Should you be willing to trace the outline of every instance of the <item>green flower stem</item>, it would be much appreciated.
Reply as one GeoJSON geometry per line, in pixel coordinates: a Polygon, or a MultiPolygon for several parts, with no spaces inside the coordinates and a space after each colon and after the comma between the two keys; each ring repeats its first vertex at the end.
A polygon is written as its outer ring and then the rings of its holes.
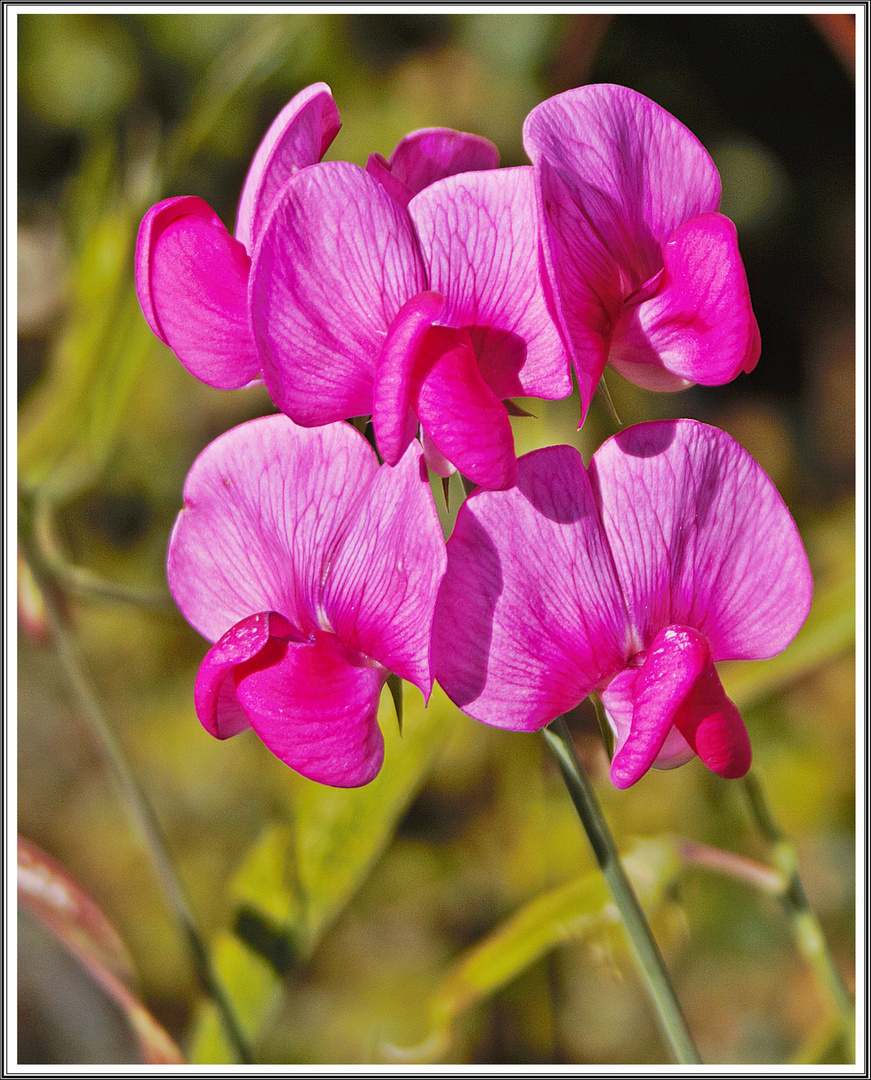
{"type": "Polygon", "coordinates": [[[827,987],[839,1013],[852,1048],[855,1044],[855,1012],[850,993],[828,947],[818,919],[809,902],[798,872],[798,861],[795,849],[775,821],[758,778],[751,772],[742,780],[742,787],[752,819],[763,837],[771,847],[772,860],[784,877],[786,884],[780,895],[781,901],[790,919],[798,949],[813,968],[821,984],[827,987]]]}
{"type": "Polygon", "coordinates": [[[642,909],[624,869],[614,840],[597,800],[591,784],[576,754],[571,735],[564,717],[560,717],[542,731],[546,741],[555,756],[598,863],[620,914],[638,966],[665,1037],[678,1064],[698,1064],[702,1063],[662,957],[642,909]]]}
{"type": "Polygon", "coordinates": [[[26,559],[43,594],[46,618],[59,659],[74,699],[90,730],[111,764],[124,802],[140,830],[152,859],[159,880],[191,951],[196,971],[204,990],[215,1004],[228,1038],[242,1064],[254,1064],[253,1055],[230,1003],[213,969],[207,946],[195,923],[184,889],[177,874],[160,824],[145,792],[127,761],[121,744],[104,716],[96,696],[86,676],[64,624],[54,592],[54,585],[29,539],[23,535],[21,542],[26,559]]]}

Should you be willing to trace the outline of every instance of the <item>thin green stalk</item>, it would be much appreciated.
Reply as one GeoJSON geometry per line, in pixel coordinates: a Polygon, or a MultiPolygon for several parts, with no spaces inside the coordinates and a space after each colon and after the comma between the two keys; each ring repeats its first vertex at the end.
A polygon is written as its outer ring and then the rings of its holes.
{"type": "Polygon", "coordinates": [[[702,1062],[660,952],[643,911],[624,869],[614,840],[589,781],[577,756],[565,718],[561,716],[543,731],[546,742],[555,756],[598,863],[620,914],[637,964],[663,1032],[676,1061],[681,1064],[698,1064],[702,1062]]]}
{"type": "Polygon", "coordinates": [[[22,537],[22,548],[43,594],[46,617],[57,653],[74,698],[92,733],[110,762],[124,802],[139,828],[152,859],[159,880],[191,951],[196,971],[204,990],[214,1002],[228,1037],[242,1064],[254,1064],[253,1055],[230,1002],[213,969],[207,946],[195,923],[183,886],[177,874],[160,824],[145,792],[127,761],[122,746],[104,715],[67,632],[53,590],[53,584],[47,577],[38,555],[27,537],[22,537]]]}
{"type": "Polygon", "coordinates": [[[774,820],[759,779],[751,771],[743,778],[742,787],[752,819],[763,837],[771,847],[772,860],[785,878],[786,886],[780,895],[781,901],[790,919],[798,949],[813,968],[821,984],[827,987],[842,1019],[851,1046],[855,1045],[855,1013],[850,993],[827,945],[821,926],[809,902],[799,875],[796,850],[774,820]]]}

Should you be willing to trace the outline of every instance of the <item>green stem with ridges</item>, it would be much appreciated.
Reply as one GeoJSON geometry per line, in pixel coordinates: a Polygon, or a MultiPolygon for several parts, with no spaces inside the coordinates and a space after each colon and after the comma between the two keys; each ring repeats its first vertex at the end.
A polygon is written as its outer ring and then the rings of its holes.
{"type": "Polygon", "coordinates": [[[619,912],[637,964],[663,1032],[677,1064],[698,1064],[702,1062],[660,952],[640,904],[623,867],[616,845],[589,780],[577,756],[572,738],[564,717],[560,717],[543,731],[546,742],[555,756],[600,868],[619,912]]]}
{"type": "Polygon", "coordinates": [[[798,861],[795,849],[775,821],[760,782],[751,771],[743,778],[742,787],[752,819],[771,849],[772,860],[785,878],[786,886],[780,895],[781,902],[790,920],[798,949],[812,967],[822,985],[826,986],[836,1006],[852,1049],[855,1045],[855,1013],[851,996],[840,971],[828,947],[818,919],[809,902],[798,871],[798,861]]]}

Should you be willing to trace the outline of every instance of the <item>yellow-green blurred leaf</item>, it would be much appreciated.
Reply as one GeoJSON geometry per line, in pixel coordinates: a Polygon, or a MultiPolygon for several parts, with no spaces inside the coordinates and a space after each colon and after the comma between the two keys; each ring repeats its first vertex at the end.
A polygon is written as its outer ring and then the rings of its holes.
{"type": "Polygon", "coordinates": [[[194,93],[188,114],[167,143],[168,174],[174,175],[186,164],[216,130],[224,114],[237,94],[262,82],[281,64],[293,55],[296,41],[310,23],[310,16],[300,15],[275,17],[269,14],[248,15],[238,26],[239,34],[232,34],[229,43],[215,58],[206,70],[194,93]]]}
{"type": "Polygon", "coordinates": [[[68,322],[56,343],[48,374],[24,406],[20,420],[19,469],[22,486],[59,500],[77,493],[92,482],[104,464],[114,442],[135,385],[154,340],[142,316],[133,287],[132,276],[133,245],[136,224],[127,208],[119,207],[103,216],[87,237],[72,273],[73,298],[68,322]]]}
{"type": "Polygon", "coordinates": [[[405,719],[401,736],[397,729],[392,704],[382,709],[381,724],[385,739],[385,765],[371,784],[355,789],[327,788],[302,779],[294,785],[293,806],[301,906],[297,913],[300,940],[309,951],[348,900],[391,837],[396,824],[420,784],[435,755],[446,740],[457,712],[440,690],[436,689],[426,711],[419,694],[408,686],[404,704],[405,719]]]}
{"type": "MultiPolygon", "coordinates": [[[[253,1042],[277,1003],[283,975],[297,959],[307,959],[332,920],[341,912],[387,843],[433,759],[449,735],[456,711],[438,690],[425,710],[419,693],[410,693],[406,700],[406,722],[402,736],[397,729],[390,697],[385,692],[379,717],[385,737],[385,763],[378,778],[357,790],[326,787],[289,773],[291,825],[271,825],[265,830],[230,884],[234,905],[234,927],[219,934],[212,957],[218,977],[225,989],[247,1037],[253,1042]]],[[[193,1030],[191,1060],[201,1063],[231,1062],[235,1059],[212,1003],[203,1003],[193,1030]]]]}
{"type": "MultiPolygon", "coordinates": [[[[619,916],[602,874],[596,871],[534,899],[519,910],[491,934],[466,952],[445,975],[429,1002],[429,1033],[418,1046],[406,1049],[389,1046],[383,1048],[386,1060],[413,1062],[437,1062],[449,1049],[453,1024],[461,1014],[495,992],[560,943],[585,937],[619,923],[619,916]]],[[[678,872],[679,862],[674,842],[668,839],[640,840],[624,858],[624,863],[642,904],[648,911],[657,906],[678,872]]]]}
{"type": "MultiPolygon", "coordinates": [[[[243,1033],[253,1043],[263,1023],[277,1003],[281,986],[281,978],[268,962],[248,948],[230,931],[223,931],[213,945],[213,964],[224,987],[228,990],[234,1011],[243,1033]]],[[[188,1052],[190,1062],[194,1064],[236,1064],[236,1053],[226,1036],[214,1004],[210,1001],[203,1001],[200,1005],[188,1052]]]]}

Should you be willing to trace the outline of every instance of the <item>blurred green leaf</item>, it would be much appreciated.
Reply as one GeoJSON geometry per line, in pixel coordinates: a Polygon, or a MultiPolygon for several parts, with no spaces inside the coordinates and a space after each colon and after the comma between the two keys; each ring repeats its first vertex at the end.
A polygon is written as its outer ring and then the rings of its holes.
{"type": "Polygon", "coordinates": [[[94,141],[79,182],[70,190],[69,227],[78,244],[70,271],[70,302],[66,322],[54,344],[47,375],[22,407],[19,429],[19,475],[23,487],[58,501],[68,498],[91,484],[103,467],[115,441],[137,381],[154,339],[142,316],[133,286],[133,252],[139,209],[128,205],[117,194],[117,151],[112,139],[94,141]]]}
{"type": "MultiPolygon", "coordinates": [[[[305,962],[332,921],[339,915],[391,838],[397,824],[451,730],[456,710],[437,689],[426,710],[419,692],[406,696],[406,723],[400,736],[385,693],[379,718],[385,737],[385,763],[379,775],[368,785],[354,789],[330,788],[289,773],[291,825],[273,825],[266,829],[235,876],[230,888],[235,907],[235,927],[218,935],[213,961],[246,1035],[253,1043],[278,1002],[283,976],[298,959],[305,962]]],[[[233,1055],[211,1003],[204,1003],[194,1026],[190,1060],[200,1063],[233,1062],[233,1055]]]]}
{"type": "Polygon", "coordinates": [[[852,1048],[848,1046],[850,1041],[844,1030],[844,1026],[839,1016],[828,1016],[820,1020],[790,1059],[791,1064],[800,1066],[817,1065],[842,1065],[855,1063],[855,1057],[852,1048]]]}
{"type": "MultiPolygon", "coordinates": [[[[49,375],[25,406],[20,420],[19,473],[23,489],[37,491],[53,501],[61,501],[81,492],[96,479],[110,454],[149,351],[153,346],[153,338],[144,321],[132,289],[116,306],[111,300],[80,308],[58,341],[49,375]]],[[[118,222],[106,222],[109,229],[118,222]]]]}
{"type": "Polygon", "coordinates": [[[419,694],[409,687],[404,704],[405,720],[401,736],[390,708],[382,711],[381,722],[385,738],[385,764],[377,778],[368,785],[355,789],[327,788],[306,780],[296,783],[292,801],[295,830],[300,906],[295,914],[298,939],[304,952],[309,953],[343,907],[390,839],[397,822],[417,790],[436,753],[446,741],[457,712],[440,690],[436,689],[426,711],[419,694]]]}
{"type": "MultiPolygon", "coordinates": [[[[461,1014],[491,995],[556,946],[566,941],[580,939],[619,924],[620,918],[603,877],[598,870],[530,901],[486,938],[467,951],[446,974],[430,1000],[429,1013],[429,1032],[424,1041],[412,1048],[382,1047],[386,1061],[419,1062],[438,1061],[449,1050],[453,1024],[461,1014]]],[[[668,838],[638,841],[624,858],[624,863],[642,904],[648,912],[659,904],[679,871],[679,860],[674,842],[668,838]]]]}
{"type": "MultiPolygon", "coordinates": [[[[222,931],[213,945],[213,964],[229,994],[243,1033],[251,1043],[255,1042],[257,1034],[280,998],[281,980],[277,972],[260,956],[248,948],[230,931],[222,931]]],[[[188,1060],[193,1064],[232,1064],[236,1062],[235,1051],[227,1038],[214,1003],[210,1000],[202,1000],[199,1005],[188,1051],[188,1060]]]]}

